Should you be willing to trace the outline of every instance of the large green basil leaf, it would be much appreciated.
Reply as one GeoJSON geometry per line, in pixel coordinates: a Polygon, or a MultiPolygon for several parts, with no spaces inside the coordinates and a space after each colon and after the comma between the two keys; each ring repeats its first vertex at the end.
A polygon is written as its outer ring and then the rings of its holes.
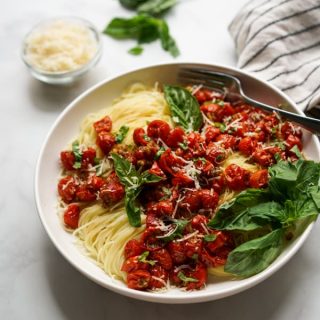
{"type": "Polygon", "coordinates": [[[197,101],[187,89],[181,87],[165,85],[164,88],[164,92],[165,98],[170,108],[171,114],[173,120],[176,124],[182,126],[185,130],[195,131],[199,130],[203,123],[202,115],[201,114],[199,105],[197,101]]]}
{"type": "Polygon", "coordinates": [[[278,229],[264,236],[244,243],[239,246],[230,253],[228,257],[227,262],[224,268],[226,272],[242,277],[249,277],[258,273],[265,269],[278,257],[282,250],[283,246],[283,229],[278,229]]]}

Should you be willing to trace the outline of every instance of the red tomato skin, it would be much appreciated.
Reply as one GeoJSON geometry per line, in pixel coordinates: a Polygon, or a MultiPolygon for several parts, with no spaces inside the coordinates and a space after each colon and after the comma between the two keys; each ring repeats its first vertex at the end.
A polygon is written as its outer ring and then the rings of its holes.
{"type": "Polygon", "coordinates": [[[151,168],[148,170],[150,174],[152,174],[160,177],[164,179],[166,178],[166,175],[165,174],[161,169],[156,161],[154,161],[151,168]]]}
{"type": "Polygon", "coordinates": [[[209,144],[211,142],[215,141],[215,140],[221,133],[220,129],[212,126],[208,126],[210,127],[206,128],[205,135],[206,143],[209,144]]]}
{"type": "Polygon", "coordinates": [[[193,238],[186,240],[184,243],[184,248],[185,254],[187,257],[192,259],[196,257],[200,256],[203,246],[203,242],[201,239],[197,238],[193,238]]]}
{"type": "Polygon", "coordinates": [[[254,139],[250,137],[243,137],[245,138],[241,139],[238,145],[238,148],[240,152],[246,156],[251,156],[254,150],[255,150],[257,145],[257,141],[254,139]]]}
{"type": "Polygon", "coordinates": [[[171,216],[174,210],[174,207],[171,201],[169,200],[163,200],[156,203],[154,203],[147,205],[146,213],[147,215],[152,214],[154,214],[160,217],[161,216],[171,216]]]}
{"type": "Polygon", "coordinates": [[[103,118],[102,119],[97,121],[93,124],[94,128],[97,133],[104,132],[111,132],[112,126],[112,122],[110,117],[108,116],[107,116],[103,118]]]}
{"type": "Polygon", "coordinates": [[[262,169],[255,172],[250,175],[249,184],[250,187],[253,188],[262,188],[267,186],[268,182],[268,170],[264,169],[262,169]]]}
{"type": "Polygon", "coordinates": [[[100,189],[99,196],[103,201],[106,205],[112,205],[117,203],[124,198],[125,193],[125,189],[123,185],[119,182],[117,178],[111,179],[109,178],[107,183],[100,189]]]}
{"type": "Polygon", "coordinates": [[[226,263],[227,257],[221,257],[218,255],[213,255],[211,254],[204,248],[201,255],[200,260],[208,267],[216,267],[224,265],[226,263]]]}
{"type": "Polygon", "coordinates": [[[233,149],[236,145],[237,140],[236,139],[234,136],[227,134],[220,134],[216,139],[217,142],[221,141],[221,145],[226,149],[230,148],[233,149]]]}
{"type": "Polygon", "coordinates": [[[206,159],[208,160],[215,165],[221,165],[221,164],[226,158],[226,152],[224,149],[213,142],[212,142],[207,146],[206,155],[206,159]]]}
{"type": "Polygon", "coordinates": [[[60,158],[63,168],[67,170],[74,170],[73,165],[74,167],[75,161],[75,156],[73,152],[71,151],[62,151],[60,154],[60,158]]]}
{"type": "Polygon", "coordinates": [[[90,189],[95,190],[93,191],[98,191],[108,182],[102,178],[98,176],[94,175],[88,178],[88,182],[87,183],[90,189]]]}
{"type": "Polygon", "coordinates": [[[150,273],[148,271],[144,270],[136,270],[131,272],[130,272],[127,277],[127,284],[130,289],[140,290],[144,290],[148,288],[150,283],[151,277],[150,273]]]}
{"type": "Polygon", "coordinates": [[[177,148],[179,147],[179,143],[183,143],[185,134],[184,130],[180,127],[177,127],[172,130],[171,131],[168,136],[166,142],[167,145],[172,148],[177,148]]]}
{"type": "Polygon", "coordinates": [[[253,158],[255,162],[256,162],[262,166],[264,167],[268,167],[274,163],[274,159],[272,154],[271,154],[265,150],[261,149],[256,149],[252,155],[253,158]]]}
{"type": "Polygon", "coordinates": [[[64,222],[68,227],[72,229],[76,229],[78,226],[80,215],[80,209],[79,205],[75,204],[69,204],[67,208],[64,213],[64,222]]]}
{"type": "Polygon", "coordinates": [[[72,176],[66,176],[59,181],[58,186],[58,192],[62,199],[65,203],[69,203],[75,200],[77,189],[78,191],[78,186],[72,176]]]}
{"type": "Polygon", "coordinates": [[[295,135],[290,134],[285,141],[287,151],[289,151],[295,146],[297,146],[300,151],[302,150],[302,144],[301,139],[297,136],[293,136],[295,135]]]}
{"type": "Polygon", "coordinates": [[[204,209],[208,209],[208,210],[212,209],[213,210],[217,207],[219,199],[219,197],[218,193],[211,189],[212,190],[206,189],[201,189],[200,194],[200,196],[203,210],[204,209]]]}
{"type": "Polygon", "coordinates": [[[96,142],[105,155],[108,155],[111,150],[115,144],[115,138],[111,133],[104,131],[98,133],[96,142]]]}
{"type": "Polygon", "coordinates": [[[157,139],[159,138],[163,140],[164,141],[166,141],[170,132],[170,128],[169,124],[164,121],[160,120],[152,120],[148,125],[147,130],[147,134],[150,138],[157,139]]]}
{"type": "Polygon", "coordinates": [[[149,287],[152,289],[159,289],[165,287],[168,280],[169,275],[167,271],[163,268],[160,266],[154,265],[156,266],[151,267],[150,271],[151,277],[151,279],[149,287]],[[155,279],[155,277],[163,280],[164,282],[155,279]]]}
{"type": "Polygon", "coordinates": [[[286,139],[291,135],[298,137],[300,140],[302,137],[302,132],[301,128],[300,128],[296,126],[290,122],[286,122],[282,124],[281,129],[281,133],[283,138],[286,139]]]}
{"type": "Polygon", "coordinates": [[[206,233],[206,226],[209,221],[209,220],[206,216],[198,214],[197,215],[193,217],[191,221],[191,225],[194,230],[198,230],[201,233],[206,233]]]}
{"type": "Polygon", "coordinates": [[[196,98],[200,105],[206,101],[212,100],[215,96],[216,97],[220,98],[221,96],[216,93],[206,89],[199,89],[194,93],[194,97],[196,98]]]}
{"type": "Polygon", "coordinates": [[[175,173],[173,178],[172,180],[172,184],[173,186],[182,187],[192,187],[194,184],[194,180],[187,175],[186,174],[183,170],[178,171],[180,172],[175,173]]]}
{"type": "Polygon", "coordinates": [[[96,150],[90,147],[83,151],[81,162],[81,169],[87,169],[89,165],[93,165],[96,157],[96,150]]]}
{"type": "Polygon", "coordinates": [[[191,290],[197,290],[203,288],[205,284],[207,281],[207,269],[205,265],[201,263],[198,263],[193,271],[192,271],[187,275],[199,281],[195,282],[188,282],[186,286],[186,289],[190,291],[191,290]]]}
{"type": "Polygon", "coordinates": [[[225,169],[224,174],[227,186],[231,189],[234,190],[242,190],[246,188],[247,187],[250,173],[246,170],[234,164],[231,164],[225,169]]]}
{"type": "Polygon", "coordinates": [[[173,264],[177,265],[182,264],[186,261],[187,258],[185,252],[183,243],[181,242],[180,242],[173,241],[168,244],[168,250],[171,256],[173,263],[173,264]]]}
{"type": "Polygon", "coordinates": [[[139,146],[144,146],[148,145],[149,141],[147,140],[150,140],[147,136],[145,130],[142,128],[136,128],[133,133],[133,139],[136,145],[139,146]],[[147,139],[145,138],[147,137],[147,139]]]}
{"type": "Polygon", "coordinates": [[[125,260],[121,268],[121,271],[123,271],[127,273],[138,270],[148,270],[149,266],[148,263],[143,262],[139,261],[139,257],[141,256],[132,256],[125,260]]]}
{"type": "Polygon", "coordinates": [[[97,197],[94,191],[90,190],[89,186],[86,184],[82,185],[80,185],[76,193],[76,197],[78,201],[85,202],[90,202],[95,201],[97,197]]]}
{"type": "Polygon", "coordinates": [[[225,179],[223,174],[219,175],[221,176],[215,177],[214,177],[212,181],[212,185],[211,185],[215,192],[217,192],[219,195],[224,190],[225,184],[225,179]]]}
{"type": "Polygon", "coordinates": [[[189,212],[196,212],[200,209],[202,204],[201,200],[201,191],[197,190],[198,189],[194,189],[192,190],[188,190],[185,194],[183,201],[180,204],[180,208],[186,209],[189,212]]]}
{"type": "Polygon", "coordinates": [[[143,249],[142,245],[140,241],[135,239],[130,239],[126,244],[124,249],[124,253],[125,259],[128,259],[132,257],[141,255],[143,253],[143,249]]]}
{"type": "Polygon", "coordinates": [[[158,266],[159,265],[166,270],[170,270],[172,268],[173,264],[172,259],[167,249],[161,248],[161,249],[153,251],[150,256],[150,260],[154,260],[157,261],[158,266]]]}

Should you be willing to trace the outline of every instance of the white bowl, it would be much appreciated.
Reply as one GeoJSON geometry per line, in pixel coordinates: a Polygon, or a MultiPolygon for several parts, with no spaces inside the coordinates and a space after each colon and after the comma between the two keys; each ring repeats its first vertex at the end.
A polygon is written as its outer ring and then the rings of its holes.
{"type": "MultiPolygon", "coordinates": [[[[77,269],[93,281],[115,292],[138,299],[162,303],[193,303],[218,299],[235,294],[251,287],[266,279],[283,266],[300,248],[308,236],[314,223],[310,224],[302,234],[288,245],[279,257],[264,271],[247,279],[237,280],[222,280],[208,284],[204,290],[188,292],[177,289],[173,289],[163,293],[157,293],[141,292],[127,288],[125,284],[112,279],[90,259],[84,255],[75,243],[75,239],[62,228],[56,212],[57,196],[56,186],[59,173],[59,154],[73,138],[77,135],[81,121],[88,113],[97,111],[111,104],[112,100],[120,95],[125,88],[132,83],[138,81],[152,85],[156,82],[171,84],[177,83],[177,75],[180,67],[199,67],[228,73],[236,76],[241,79],[245,91],[250,97],[275,106],[280,103],[287,103],[289,110],[302,114],[291,99],[274,87],[266,82],[258,79],[247,73],[237,69],[223,66],[192,63],[172,63],[168,64],[160,64],[131,71],[110,79],[104,80],[82,94],[68,106],[55,122],[48,135],[41,150],[36,170],[35,185],[35,194],[38,211],[42,222],[51,240],[64,257],[77,269]]],[[[304,151],[308,158],[319,161],[320,157],[320,149],[318,139],[305,131],[304,136],[304,151]]]]}

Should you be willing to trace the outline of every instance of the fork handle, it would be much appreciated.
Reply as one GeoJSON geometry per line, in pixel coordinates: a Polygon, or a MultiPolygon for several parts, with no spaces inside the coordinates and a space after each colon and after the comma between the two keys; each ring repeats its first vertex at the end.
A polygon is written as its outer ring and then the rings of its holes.
{"type": "Polygon", "coordinates": [[[256,107],[263,109],[270,112],[276,111],[277,112],[282,116],[289,120],[294,122],[298,124],[302,127],[306,129],[319,136],[320,136],[320,120],[311,117],[303,116],[290,112],[277,108],[269,106],[265,104],[249,98],[247,97],[243,97],[245,102],[256,107]]]}

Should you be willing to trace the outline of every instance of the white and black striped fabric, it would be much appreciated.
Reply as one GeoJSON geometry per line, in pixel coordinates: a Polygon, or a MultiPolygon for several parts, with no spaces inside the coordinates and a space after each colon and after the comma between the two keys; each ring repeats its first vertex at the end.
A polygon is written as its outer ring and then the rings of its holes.
{"type": "Polygon", "coordinates": [[[234,41],[239,59],[238,67],[253,73],[262,78],[271,82],[292,98],[302,110],[309,110],[317,107],[318,112],[320,108],[320,0],[252,0],[243,7],[229,26],[229,30],[234,41]]]}

